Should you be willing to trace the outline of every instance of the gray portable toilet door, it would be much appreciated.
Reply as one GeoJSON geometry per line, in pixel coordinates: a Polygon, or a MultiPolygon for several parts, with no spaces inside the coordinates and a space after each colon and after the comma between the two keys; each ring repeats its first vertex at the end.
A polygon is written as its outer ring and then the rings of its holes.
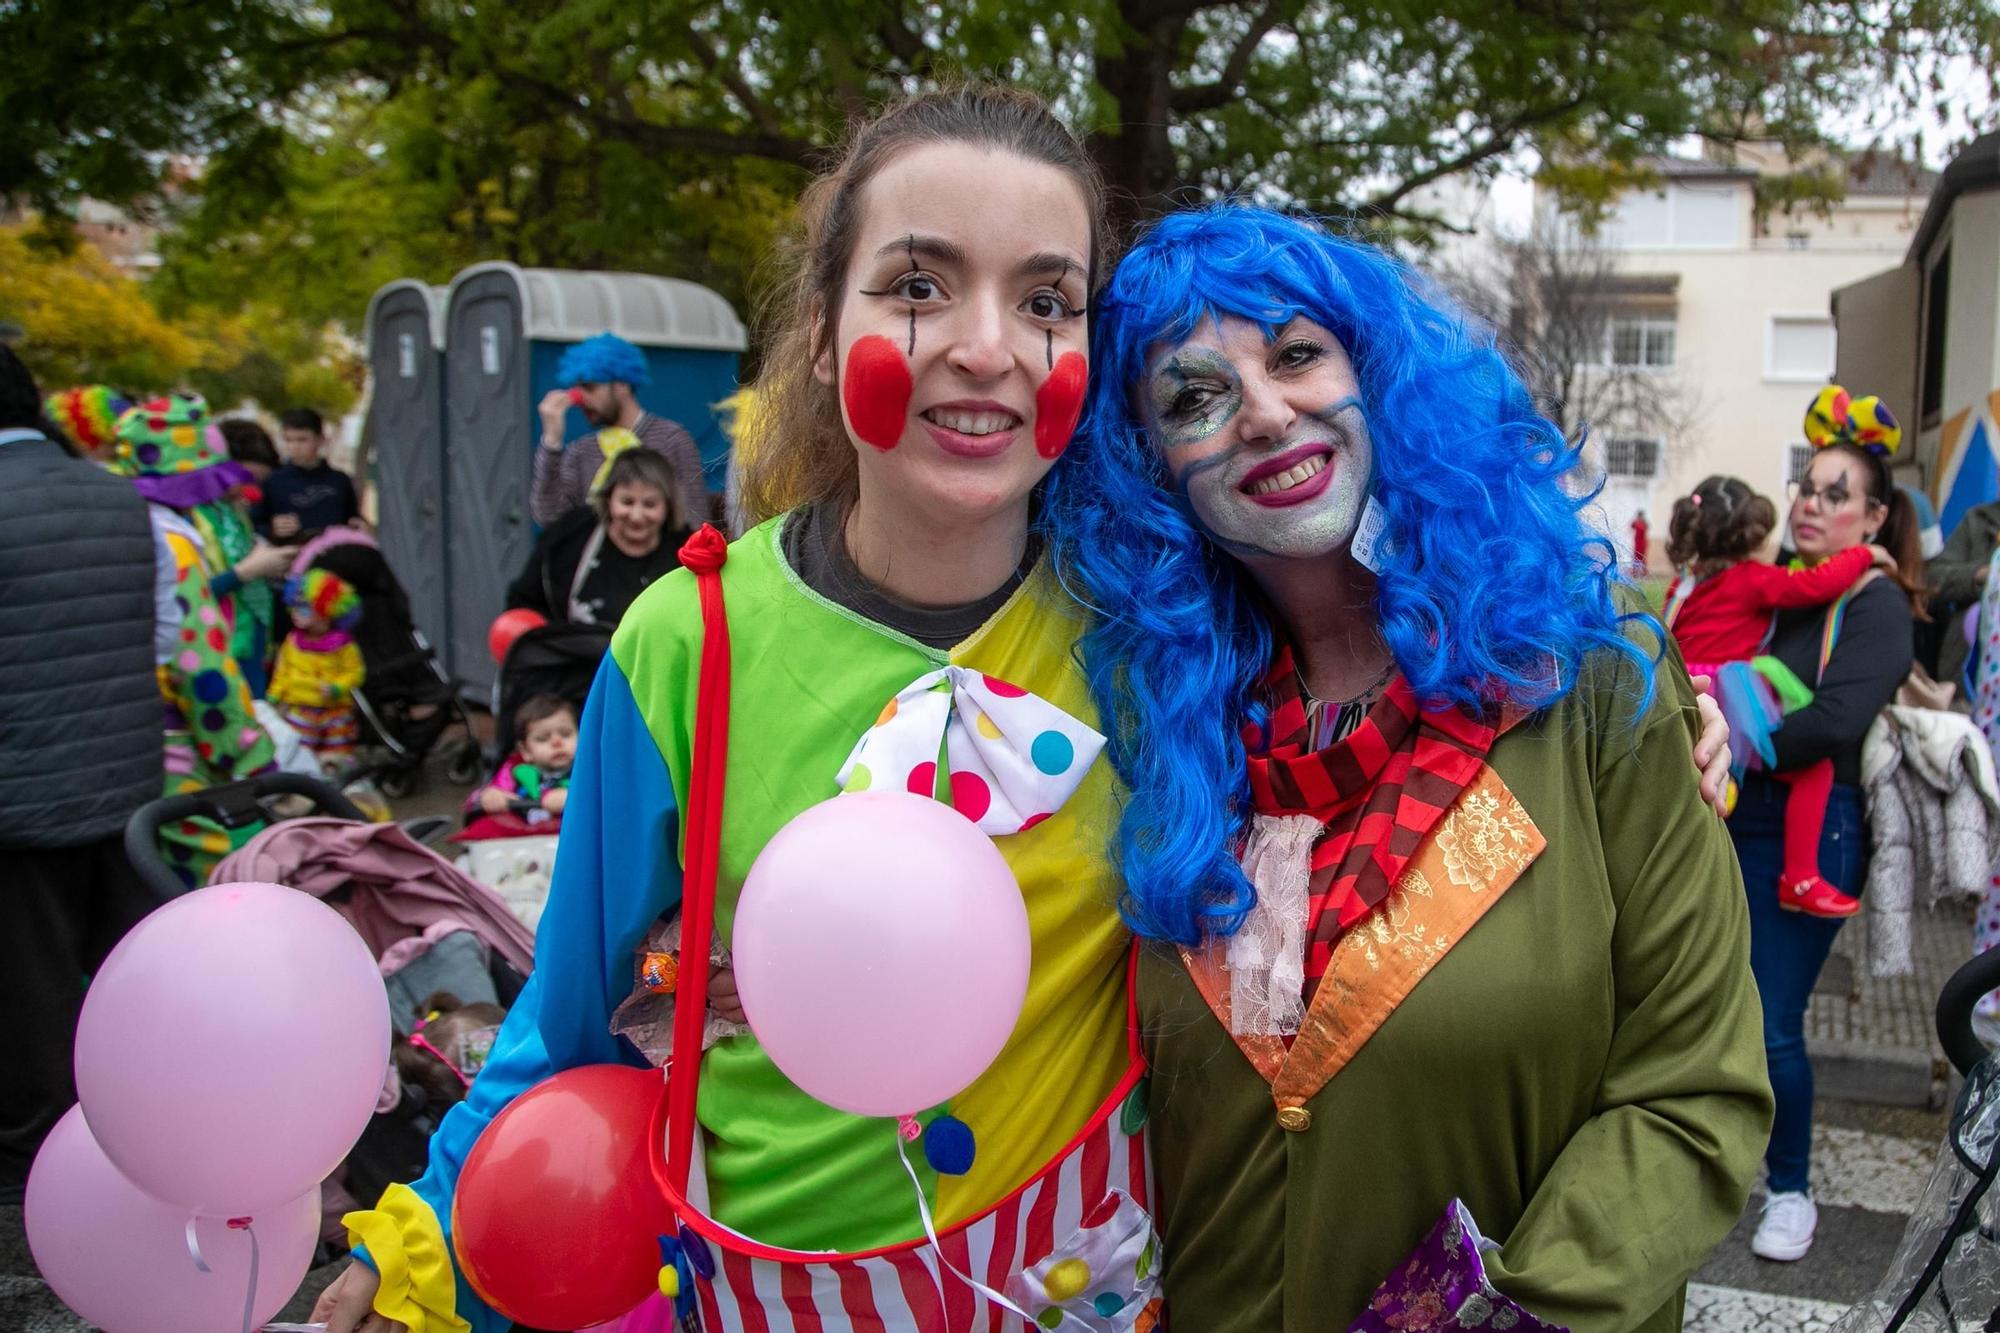
{"type": "Polygon", "coordinates": [[[473,277],[454,290],[447,326],[447,442],[450,493],[448,512],[452,567],[451,657],[454,676],[484,693],[497,675],[485,642],[490,623],[504,608],[506,587],[526,564],[534,543],[528,504],[534,410],[529,400],[529,356],[522,334],[521,293],[508,272],[490,272],[473,277]]]}
{"type": "Polygon", "coordinates": [[[389,293],[378,306],[370,340],[374,394],[370,411],[378,473],[380,541],[385,556],[408,595],[415,623],[440,653],[448,655],[448,578],[444,508],[445,455],[443,435],[442,370],[432,342],[430,306],[422,291],[411,287],[389,293]]]}

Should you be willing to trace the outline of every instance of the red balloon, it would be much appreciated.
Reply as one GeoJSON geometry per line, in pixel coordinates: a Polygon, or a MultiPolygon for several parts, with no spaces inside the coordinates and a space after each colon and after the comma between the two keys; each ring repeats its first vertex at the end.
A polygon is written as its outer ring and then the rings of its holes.
{"type": "Polygon", "coordinates": [[[660,1071],[595,1064],[564,1071],[521,1094],[479,1135],[461,1170],[453,1208],[452,1235],[461,1270],[483,1301],[513,1321],[543,1329],[577,1329],[619,1317],[657,1289],[661,1260],[658,1237],[675,1233],[675,1218],[654,1179],[648,1157],[649,1129],[665,1088],[660,1071]]]}
{"type": "Polygon", "coordinates": [[[489,650],[496,664],[504,664],[507,654],[517,639],[530,630],[547,625],[547,619],[540,613],[528,608],[514,608],[501,613],[490,625],[488,640],[489,650]]]}

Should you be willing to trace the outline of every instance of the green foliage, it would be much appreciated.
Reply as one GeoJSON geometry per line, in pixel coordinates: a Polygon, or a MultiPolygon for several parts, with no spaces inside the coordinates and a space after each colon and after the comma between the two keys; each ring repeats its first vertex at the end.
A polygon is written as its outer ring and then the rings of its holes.
{"type": "Polygon", "coordinates": [[[697,0],[528,0],[476,5],[440,0],[64,0],[0,3],[0,108],[11,128],[0,154],[0,195],[39,200],[169,201],[176,231],[162,280],[167,305],[249,292],[308,321],[358,322],[367,294],[392,276],[441,281],[473,259],[664,272],[706,283],[741,305],[753,294],[753,264],[783,227],[809,164],[849,120],[897,93],[970,74],[1036,87],[1080,128],[1133,214],[1225,192],[1421,232],[1437,222],[1426,185],[1491,172],[1523,152],[1540,153],[1557,193],[1588,214],[1638,177],[1644,158],[1689,132],[1725,142],[1770,134],[1804,151],[1830,112],[1912,112],[1947,100],[1935,72],[1954,56],[1991,71],[2000,24],[1991,0],[1353,0],[1335,6],[1291,0],[825,0],[774,9],[697,0]],[[202,172],[171,190],[175,153],[199,155],[202,172]]]}

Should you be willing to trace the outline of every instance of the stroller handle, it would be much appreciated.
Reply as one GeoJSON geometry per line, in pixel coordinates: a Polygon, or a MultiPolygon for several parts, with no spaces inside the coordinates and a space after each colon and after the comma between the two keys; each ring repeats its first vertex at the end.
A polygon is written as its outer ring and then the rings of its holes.
{"type": "Polygon", "coordinates": [[[1944,984],[1937,1004],[1936,1017],[1937,1031],[1945,1053],[1961,1075],[1967,1075],[1989,1052],[1973,1031],[1972,1019],[1977,1001],[1986,994],[2000,988],[2000,948],[1978,955],[1959,967],[1944,984]]]}
{"type": "Polygon", "coordinates": [[[206,817],[228,829],[273,821],[260,802],[276,795],[298,795],[312,802],[316,813],[362,822],[367,818],[341,791],[326,782],[300,774],[275,771],[255,778],[158,799],[141,807],[130,817],[123,837],[127,859],[141,879],[164,902],[188,891],[167,865],[158,848],[157,835],[161,827],[190,817],[206,817]]]}

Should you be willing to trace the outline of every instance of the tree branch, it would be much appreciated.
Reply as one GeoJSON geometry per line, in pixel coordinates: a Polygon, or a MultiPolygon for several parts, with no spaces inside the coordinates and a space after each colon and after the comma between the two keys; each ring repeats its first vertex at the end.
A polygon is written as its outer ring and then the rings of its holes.
{"type": "Polygon", "coordinates": [[[783,138],[782,128],[776,116],[767,104],[755,94],[732,61],[727,61],[697,32],[690,29],[687,35],[688,42],[698,61],[723,85],[761,134],[783,138]]]}
{"type": "Polygon", "coordinates": [[[901,3],[897,3],[878,27],[877,34],[884,47],[914,74],[925,79],[930,76],[936,54],[908,27],[901,3]]]}
{"type": "Polygon", "coordinates": [[[1291,6],[1280,0],[1268,0],[1260,12],[1252,18],[1249,28],[1232,49],[1218,78],[1212,82],[1173,90],[1168,101],[1171,111],[1180,114],[1215,109],[1227,104],[1236,94],[1264,37],[1290,13],[1291,6]]]}
{"type": "Polygon", "coordinates": [[[1402,199],[1425,186],[1468,169],[1513,149],[1523,131],[1566,115],[1580,107],[1586,99],[1580,93],[1556,104],[1518,115],[1495,129],[1485,140],[1410,177],[1362,202],[1358,208],[1365,214],[1389,214],[1402,199]]]}

